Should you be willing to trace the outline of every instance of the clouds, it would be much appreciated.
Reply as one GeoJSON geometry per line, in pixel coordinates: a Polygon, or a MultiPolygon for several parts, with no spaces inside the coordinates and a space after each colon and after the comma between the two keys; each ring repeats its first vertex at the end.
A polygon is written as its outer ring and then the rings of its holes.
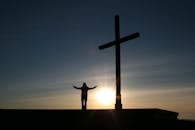
{"type": "MultiPolygon", "coordinates": [[[[64,102],[68,103],[75,93],[71,90],[72,84],[79,85],[84,81],[89,82],[89,85],[95,85],[115,87],[115,64],[114,47],[103,51],[98,51],[98,46],[104,43],[114,40],[114,15],[119,14],[120,16],[121,37],[128,35],[135,32],[140,32],[141,36],[140,38],[121,44],[121,63],[122,87],[128,91],[133,89],[138,91],[153,90],[160,90],[164,95],[164,89],[178,88],[182,90],[189,87],[194,88],[195,84],[195,59],[194,32],[195,28],[194,23],[194,1],[141,1],[121,1],[117,0],[103,1],[64,1],[58,0],[24,1],[1,1],[0,16],[1,16],[0,27],[0,98],[1,96],[0,106],[6,106],[13,107],[18,103],[19,107],[27,106],[33,101],[35,107],[44,107],[38,101],[49,102],[44,106],[53,107],[55,105],[61,107],[64,102]],[[68,93],[74,93],[69,95],[68,93]]],[[[74,100],[72,106],[80,108],[79,101],[74,100]]],[[[184,98],[189,99],[194,96],[186,97],[187,93],[183,93],[184,98]]],[[[183,99],[179,104],[186,103],[183,99]]],[[[66,108],[70,108],[71,104],[69,104],[66,108]]],[[[153,104],[158,103],[158,101],[154,101],[153,104]]]]}

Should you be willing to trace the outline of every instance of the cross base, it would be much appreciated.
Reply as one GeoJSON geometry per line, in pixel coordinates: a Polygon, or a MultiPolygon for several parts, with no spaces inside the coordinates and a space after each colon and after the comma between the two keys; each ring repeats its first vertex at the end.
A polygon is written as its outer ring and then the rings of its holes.
{"type": "Polygon", "coordinates": [[[115,110],[122,110],[121,97],[120,93],[119,95],[116,96],[116,99],[115,110]]]}
{"type": "Polygon", "coordinates": [[[115,110],[122,110],[122,104],[115,104],[115,110]]]}
{"type": "Polygon", "coordinates": [[[82,106],[82,110],[86,110],[86,106],[82,106]]]}

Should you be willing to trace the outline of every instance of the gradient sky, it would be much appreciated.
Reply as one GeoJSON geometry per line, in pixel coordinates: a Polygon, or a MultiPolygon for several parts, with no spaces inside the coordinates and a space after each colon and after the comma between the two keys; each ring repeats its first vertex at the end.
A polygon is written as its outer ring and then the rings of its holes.
{"type": "Polygon", "coordinates": [[[98,89],[89,92],[88,109],[114,108],[114,102],[109,106],[105,106],[98,104],[95,98],[95,94],[99,89],[108,88],[115,90],[115,65],[114,48],[109,48],[105,50],[98,50],[98,46],[114,40],[114,16],[119,13],[120,19],[120,25],[121,37],[128,35],[135,32],[139,32],[142,37],[121,44],[121,50],[122,100],[123,108],[159,108],[179,112],[179,118],[195,119],[195,32],[195,0],[76,0],[4,0],[0,0],[0,108],[31,108],[64,109],[80,109],[80,92],[72,88],[72,85],[81,86],[84,81],[89,86],[99,85],[98,89]]]}

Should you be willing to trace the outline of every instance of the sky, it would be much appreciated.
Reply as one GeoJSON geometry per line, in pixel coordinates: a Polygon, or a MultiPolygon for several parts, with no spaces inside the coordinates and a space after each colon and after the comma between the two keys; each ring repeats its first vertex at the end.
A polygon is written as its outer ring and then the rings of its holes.
{"type": "Polygon", "coordinates": [[[108,48],[104,50],[99,50],[98,46],[111,41],[115,40],[114,29],[114,16],[118,14],[120,17],[120,36],[122,37],[136,32],[140,32],[140,37],[121,44],[121,91],[123,108],[127,109],[136,108],[159,108],[179,112],[179,118],[186,119],[195,119],[195,32],[195,0],[102,0],[43,0],[0,0],[0,108],[23,109],[80,109],[81,105],[80,100],[80,91],[73,89],[73,85],[80,87],[84,81],[89,87],[98,86],[96,89],[89,91],[87,109],[114,109],[115,99],[108,105],[99,103],[96,98],[97,92],[105,88],[109,88],[115,92],[115,51],[114,47],[108,48]]]}

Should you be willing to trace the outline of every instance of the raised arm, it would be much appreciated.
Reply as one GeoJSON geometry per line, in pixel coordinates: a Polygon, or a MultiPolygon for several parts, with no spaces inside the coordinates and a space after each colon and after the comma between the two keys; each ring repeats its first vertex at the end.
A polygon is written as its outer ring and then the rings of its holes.
{"type": "Polygon", "coordinates": [[[99,86],[97,86],[97,85],[91,88],[87,88],[89,89],[93,89],[99,86]]]}
{"type": "Polygon", "coordinates": [[[81,88],[74,86],[72,86],[76,89],[81,89],[81,88]]]}

